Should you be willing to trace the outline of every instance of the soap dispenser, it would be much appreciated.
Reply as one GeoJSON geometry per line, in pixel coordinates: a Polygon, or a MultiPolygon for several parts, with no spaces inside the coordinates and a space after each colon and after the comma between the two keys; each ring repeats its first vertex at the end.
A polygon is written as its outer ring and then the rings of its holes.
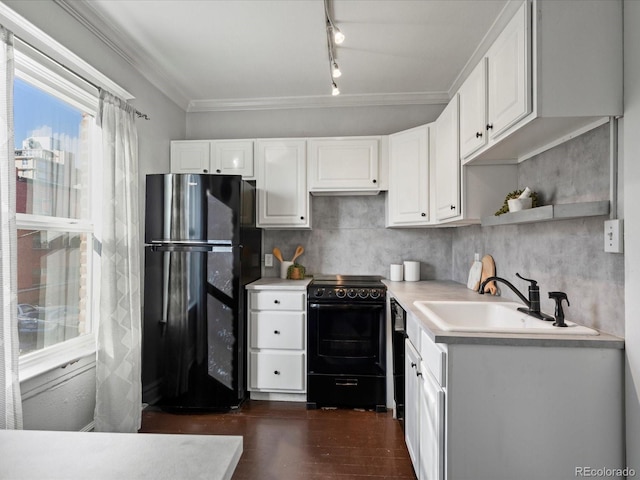
{"type": "Polygon", "coordinates": [[[562,301],[565,300],[567,301],[567,306],[571,306],[570,305],[566,292],[553,291],[548,293],[550,299],[553,299],[555,302],[555,312],[554,316],[556,321],[552,324],[557,327],[568,327],[564,321],[564,314],[562,306],[562,301]]]}

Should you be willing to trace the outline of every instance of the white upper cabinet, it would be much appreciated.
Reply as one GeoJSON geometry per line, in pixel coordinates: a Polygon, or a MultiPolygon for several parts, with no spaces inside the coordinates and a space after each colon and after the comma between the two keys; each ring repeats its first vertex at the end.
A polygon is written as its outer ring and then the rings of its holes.
{"type": "Polygon", "coordinates": [[[429,196],[429,125],[424,125],[408,130],[390,135],[389,140],[389,186],[387,200],[387,227],[428,225],[431,219],[429,196]]]}
{"type": "Polygon", "coordinates": [[[502,204],[507,193],[517,188],[517,164],[493,165],[461,165],[459,150],[459,105],[458,98],[456,94],[432,126],[434,131],[433,140],[434,144],[432,162],[434,180],[431,185],[434,191],[435,203],[435,224],[469,224],[480,223],[482,218],[493,214],[502,204]]]}
{"type": "Polygon", "coordinates": [[[488,135],[486,131],[487,119],[487,64],[486,59],[483,59],[472,72],[461,87],[459,91],[460,151],[461,157],[465,158],[472,154],[487,143],[488,135]]]}
{"type": "Polygon", "coordinates": [[[212,173],[241,175],[245,178],[250,179],[254,178],[254,144],[253,140],[216,140],[211,143],[212,167],[212,173]]]}
{"type": "Polygon", "coordinates": [[[435,208],[436,220],[440,221],[459,216],[461,212],[460,203],[460,170],[458,128],[458,97],[456,93],[435,122],[435,157],[434,161],[435,179],[435,208]]]}
{"type": "Polygon", "coordinates": [[[171,141],[171,173],[198,173],[242,175],[246,179],[254,179],[254,159],[253,154],[254,144],[253,140],[218,140],[188,141],[171,141]]]}
{"type": "Polygon", "coordinates": [[[257,182],[258,200],[258,227],[265,228],[310,228],[309,202],[306,175],[306,141],[299,139],[261,139],[256,141],[257,182]]]}
{"type": "Polygon", "coordinates": [[[380,139],[376,137],[351,137],[347,138],[316,138],[308,139],[307,145],[308,177],[308,186],[311,193],[317,195],[362,194],[367,193],[376,194],[381,190],[379,175],[379,147],[380,139]]]}
{"type": "Polygon", "coordinates": [[[605,122],[608,116],[623,115],[622,91],[623,77],[622,54],[622,2],[618,0],[589,2],[526,0],[521,5],[460,89],[460,153],[464,163],[515,163],[526,159],[556,144],[605,122]],[[484,125],[481,129],[481,118],[484,114],[484,125]]]}
{"type": "Polygon", "coordinates": [[[210,141],[171,141],[171,153],[170,157],[171,165],[171,173],[209,173],[210,169],[210,141]]]}
{"type": "Polygon", "coordinates": [[[531,97],[529,63],[529,30],[526,26],[530,23],[529,14],[529,6],[525,1],[507,25],[488,52],[486,58],[488,79],[487,84],[488,92],[486,129],[490,139],[496,139],[519,120],[531,111],[531,97]]]}

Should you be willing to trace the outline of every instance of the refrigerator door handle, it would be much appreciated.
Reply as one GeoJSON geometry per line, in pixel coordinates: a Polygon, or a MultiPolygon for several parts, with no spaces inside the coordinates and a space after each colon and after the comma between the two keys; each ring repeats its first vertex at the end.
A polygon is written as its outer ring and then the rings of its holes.
{"type": "MultiPolygon", "coordinates": [[[[162,295],[163,301],[162,310],[162,314],[161,318],[159,322],[165,328],[168,321],[170,296],[169,293],[169,284],[170,262],[170,255],[171,255],[169,251],[165,251],[163,254],[163,267],[162,288],[163,292],[162,295]]],[[[161,333],[164,333],[164,328],[163,328],[161,333]]]]}

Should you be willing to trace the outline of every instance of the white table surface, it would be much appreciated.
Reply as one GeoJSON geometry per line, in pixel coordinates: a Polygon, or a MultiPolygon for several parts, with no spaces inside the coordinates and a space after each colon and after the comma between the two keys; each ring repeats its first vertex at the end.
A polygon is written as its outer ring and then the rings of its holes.
{"type": "Polygon", "coordinates": [[[0,480],[46,480],[50,479],[71,480],[135,480],[139,479],[166,480],[189,479],[227,480],[231,478],[242,453],[242,436],[143,434],[9,430],[0,430],[0,480]]]}

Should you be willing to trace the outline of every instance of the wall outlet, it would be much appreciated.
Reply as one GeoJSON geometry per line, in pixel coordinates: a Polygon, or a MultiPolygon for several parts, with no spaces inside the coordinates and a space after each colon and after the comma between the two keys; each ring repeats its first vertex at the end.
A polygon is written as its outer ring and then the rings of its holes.
{"type": "Polygon", "coordinates": [[[273,255],[271,254],[265,254],[264,259],[264,263],[265,267],[273,267],[273,255]]]}
{"type": "Polygon", "coordinates": [[[623,224],[621,219],[616,219],[614,220],[609,220],[605,221],[604,230],[604,251],[611,253],[623,253],[623,224]]]}

